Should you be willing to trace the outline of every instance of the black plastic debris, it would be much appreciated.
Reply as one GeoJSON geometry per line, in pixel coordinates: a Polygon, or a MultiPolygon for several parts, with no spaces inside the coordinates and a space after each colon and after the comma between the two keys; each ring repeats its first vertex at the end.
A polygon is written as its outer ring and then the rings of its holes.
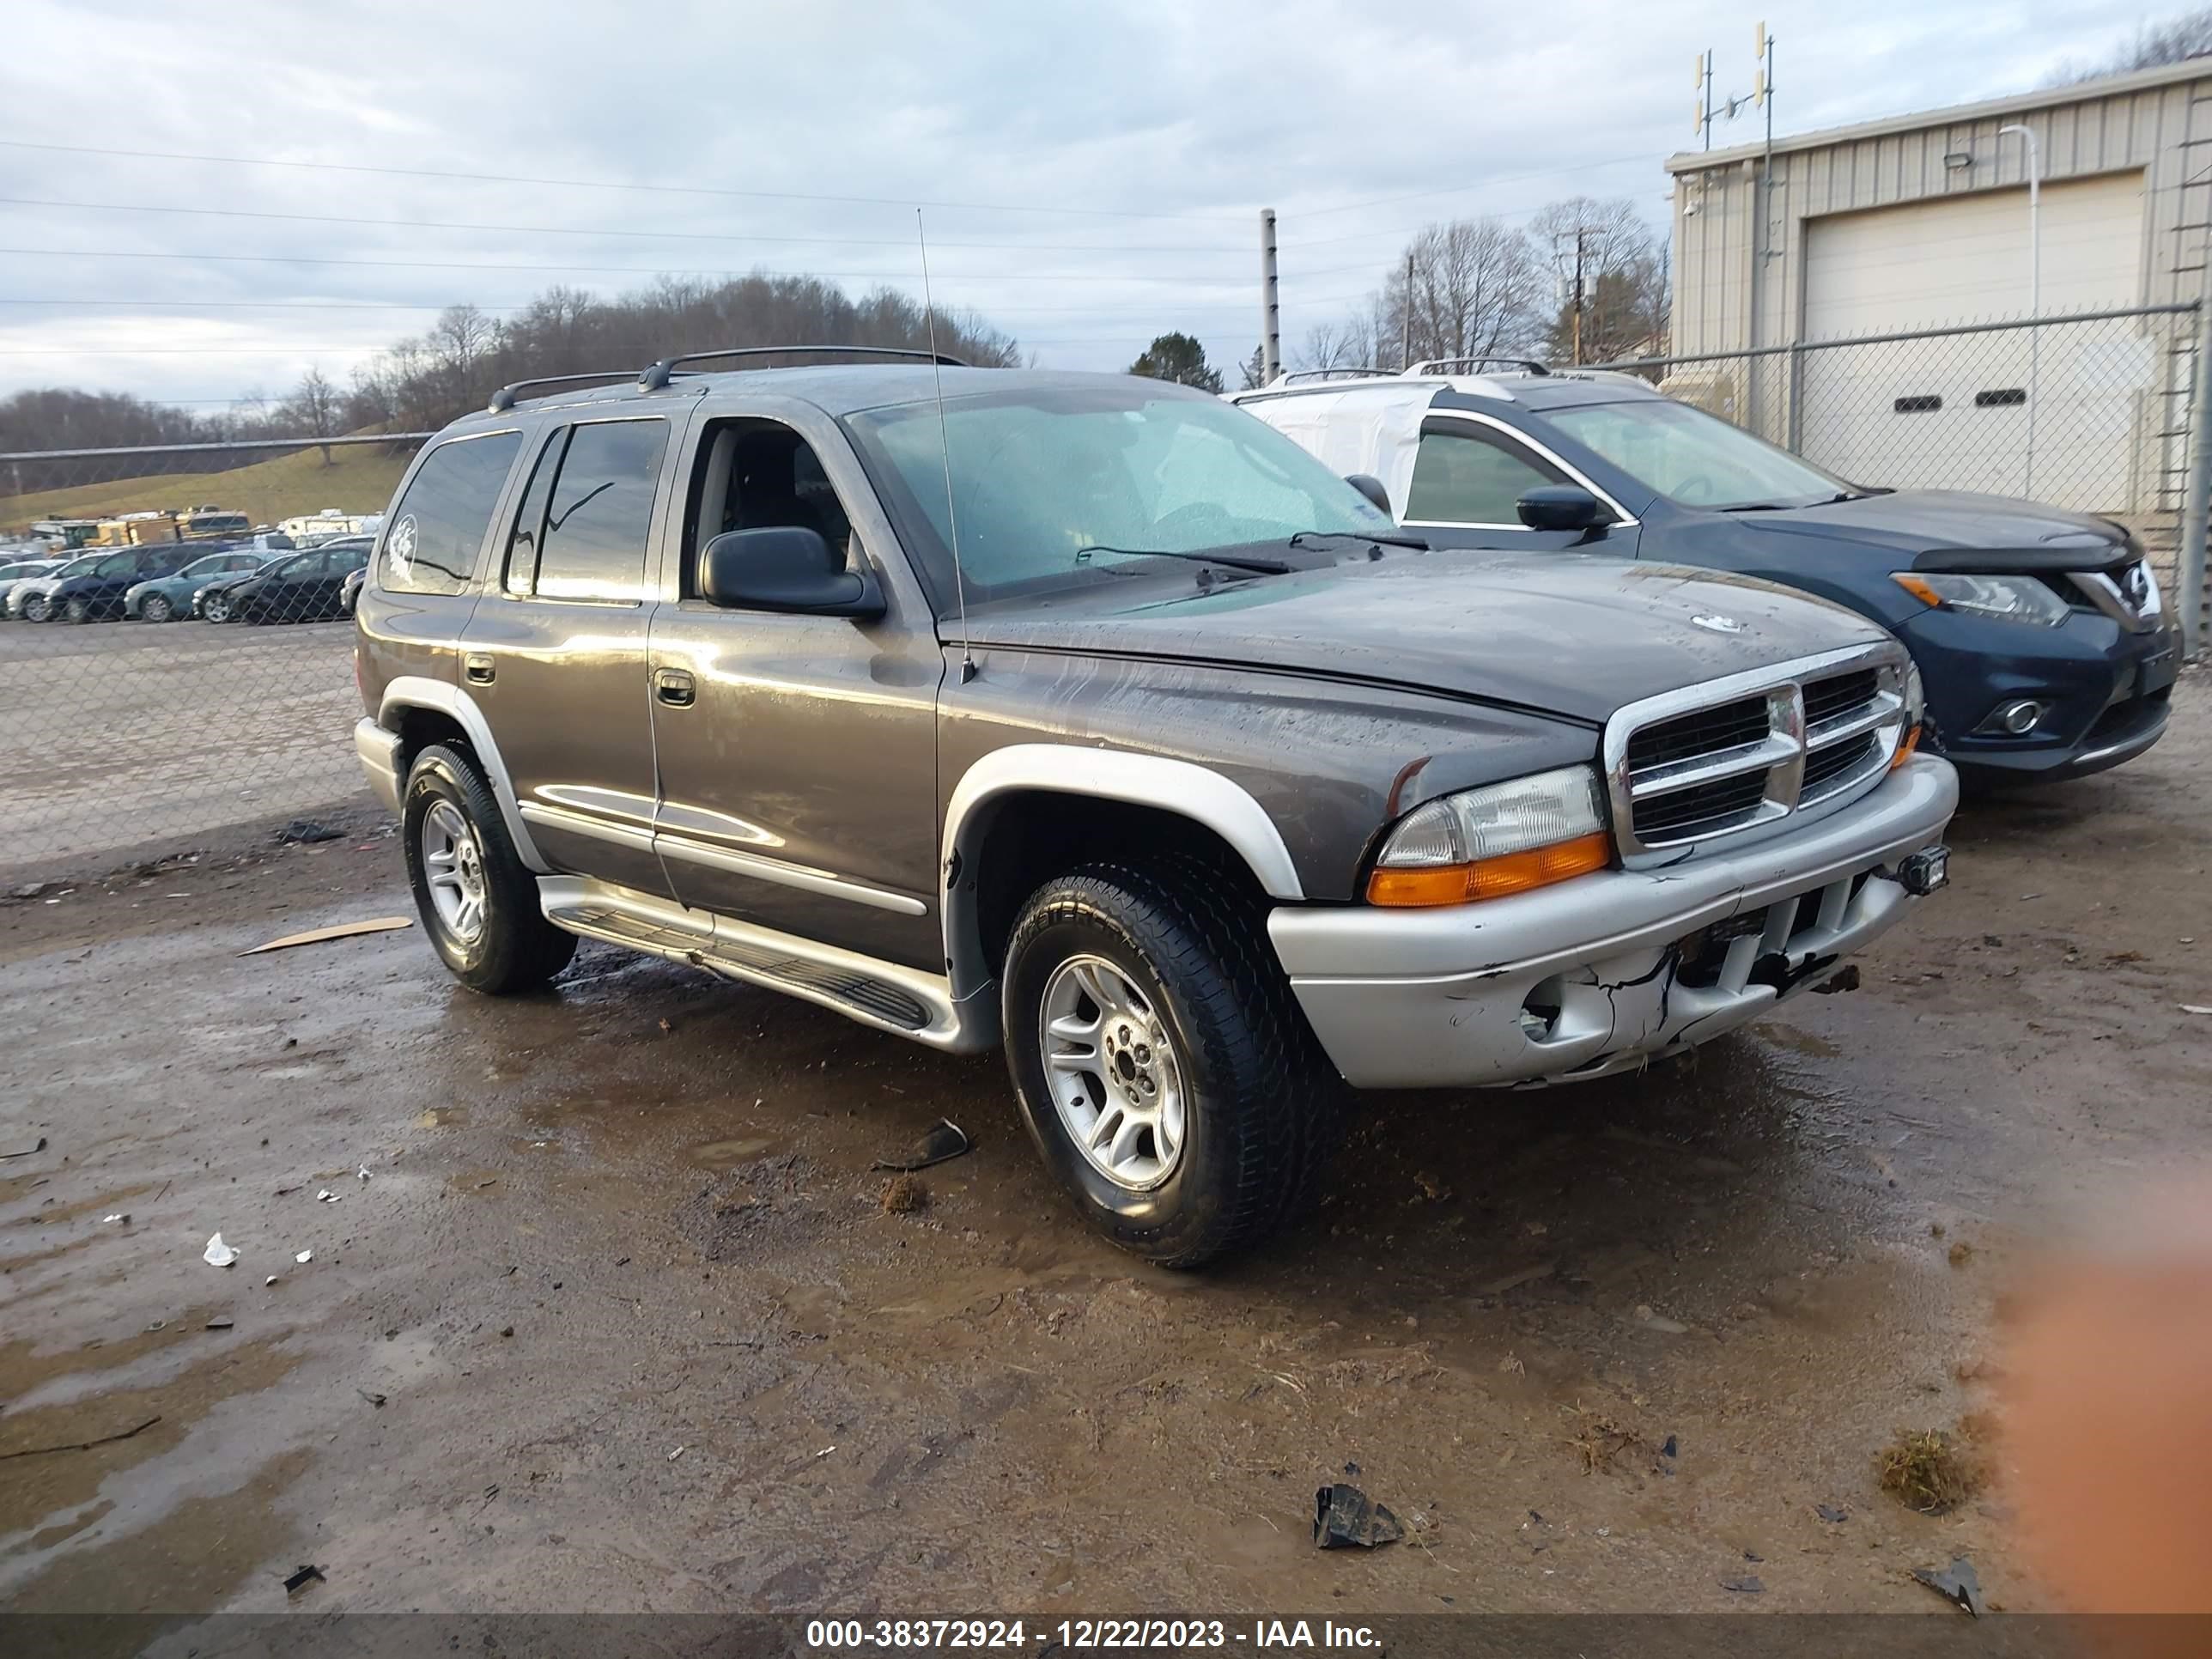
{"type": "Polygon", "coordinates": [[[1748,1563],[1757,1565],[1764,1563],[1764,1556],[1747,1549],[1742,1552],[1744,1560],[1748,1563]]]}
{"type": "Polygon", "coordinates": [[[1915,1569],[1912,1574],[1913,1578],[1939,1593],[1971,1616],[1979,1618],[1985,1609],[1978,1576],[1969,1558],[1955,1557],[1947,1570],[1915,1569]]]}
{"type": "Polygon", "coordinates": [[[1815,994],[1832,994],[1858,990],[1861,985],[1861,973],[1858,966],[1855,963],[1845,966],[1822,982],[1813,987],[1815,994]]]}
{"type": "Polygon", "coordinates": [[[295,1595],[310,1582],[327,1582],[318,1566],[312,1564],[306,1564],[298,1567],[295,1571],[285,1578],[284,1586],[289,1595],[295,1595]]]}
{"type": "Polygon", "coordinates": [[[1739,1594],[1763,1594],[1765,1587],[1760,1578],[1755,1575],[1747,1575],[1742,1577],[1720,1580],[1720,1587],[1725,1591],[1739,1594]]]}
{"type": "Polygon", "coordinates": [[[1671,1459],[1678,1457],[1678,1439],[1676,1435],[1669,1433],[1660,1449],[1661,1455],[1671,1459]]]}
{"type": "Polygon", "coordinates": [[[1347,1461],[1343,1467],[1343,1473],[1348,1477],[1358,1477],[1363,1472],[1360,1465],[1356,1462],[1347,1461]]]}
{"type": "Polygon", "coordinates": [[[1403,1526],[1389,1508],[1372,1502],[1360,1489],[1341,1482],[1317,1489],[1314,1537],[1317,1548],[1370,1548],[1400,1540],[1405,1536],[1403,1526]]]}
{"type": "Polygon", "coordinates": [[[356,1394],[374,1407],[381,1409],[386,1402],[386,1396],[381,1393],[357,1388],[356,1394]]]}
{"type": "Polygon", "coordinates": [[[918,1171],[962,1156],[972,1150],[972,1142],[961,1128],[945,1118],[922,1136],[909,1152],[899,1158],[879,1159],[872,1164],[873,1170],[903,1172],[918,1171]]]}
{"type": "Polygon", "coordinates": [[[40,1134],[32,1144],[15,1144],[0,1147],[0,1159],[30,1156],[44,1150],[47,1144],[47,1138],[40,1134]]]}
{"type": "Polygon", "coordinates": [[[1832,1523],[1841,1523],[1848,1519],[1848,1511],[1842,1508],[1824,1504],[1815,1504],[1816,1514],[1822,1522],[1832,1523]]]}
{"type": "Polygon", "coordinates": [[[313,820],[295,818],[275,834],[274,839],[277,844],[317,843],[341,839],[343,832],[313,820]]]}

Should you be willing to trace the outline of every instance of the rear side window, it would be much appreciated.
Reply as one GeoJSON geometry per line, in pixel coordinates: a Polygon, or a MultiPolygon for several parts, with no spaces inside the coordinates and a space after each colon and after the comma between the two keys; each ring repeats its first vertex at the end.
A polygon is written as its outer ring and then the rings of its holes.
{"type": "Polygon", "coordinates": [[[1408,521],[1519,527],[1517,498],[1531,488],[1563,482],[1563,476],[1535,461],[1515,447],[1470,432],[1425,430],[1421,436],[1404,517],[1408,521]]]}
{"type": "Polygon", "coordinates": [[[381,586],[394,592],[453,595],[466,592],[481,545],[521,440],[518,432],[502,432],[442,443],[425,458],[393,513],[384,538],[381,586]]]}
{"type": "MultiPolygon", "coordinates": [[[[572,429],[547,499],[532,589],[539,598],[636,603],[647,598],[645,574],[647,543],[666,434],[666,422],[653,420],[581,423],[572,429]]],[[[508,580],[512,586],[516,574],[511,559],[508,580]]]]}

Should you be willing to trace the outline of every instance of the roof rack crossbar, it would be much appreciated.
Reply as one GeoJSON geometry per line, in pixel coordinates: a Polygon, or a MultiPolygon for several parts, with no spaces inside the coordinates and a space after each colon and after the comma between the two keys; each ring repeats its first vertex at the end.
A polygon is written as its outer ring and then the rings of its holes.
{"type": "Polygon", "coordinates": [[[688,362],[737,357],[756,357],[804,353],[830,353],[928,362],[945,366],[970,367],[966,361],[942,352],[911,349],[847,345],[794,344],[722,349],[671,356],[647,367],[638,378],[639,390],[652,391],[665,386],[673,376],[678,365],[688,362]]]}
{"type": "Polygon", "coordinates": [[[1379,368],[1365,366],[1340,366],[1333,368],[1287,371],[1279,374],[1273,385],[1284,386],[1305,379],[1326,380],[1340,377],[1394,377],[1396,372],[1379,368]]]}
{"type": "Polygon", "coordinates": [[[627,379],[632,371],[626,369],[589,371],[523,380],[503,386],[493,393],[487,405],[489,412],[502,412],[514,407],[520,394],[529,389],[589,380],[611,380],[627,379]]]}
{"type": "Polygon", "coordinates": [[[1457,368],[1479,367],[1484,364],[1507,364],[1536,376],[1550,376],[1552,370],[1540,361],[1509,356],[1474,355],[1431,359],[1417,362],[1404,372],[1408,375],[1417,375],[1457,368]]]}

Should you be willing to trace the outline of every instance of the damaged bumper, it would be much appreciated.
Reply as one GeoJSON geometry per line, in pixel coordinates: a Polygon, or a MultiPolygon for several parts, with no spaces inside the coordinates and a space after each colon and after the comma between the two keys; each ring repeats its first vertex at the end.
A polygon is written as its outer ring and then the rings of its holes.
{"type": "Polygon", "coordinates": [[[1948,763],[1924,756],[1906,763],[1860,801],[1796,833],[1670,868],[1600,873],[1516,897],[1434,910],[1284,907],[1271,913],[1269,933],[1305,1013],[1332,1060],[1352,1085],[1363,1087],[1462,1086],[1575,1079],[1604,1075],[1700,1042],[1754,1018],[1887,930],[1905,914],[1936,860],[1906,862],[1939,841],[1957,803],[1957,778],[1948,763]]]}

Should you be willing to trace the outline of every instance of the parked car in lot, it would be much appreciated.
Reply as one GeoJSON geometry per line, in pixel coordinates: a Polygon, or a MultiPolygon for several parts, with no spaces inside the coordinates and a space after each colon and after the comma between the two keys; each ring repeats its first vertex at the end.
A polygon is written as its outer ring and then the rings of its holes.
{"type": "Polygon", "coordinates": [[[77,624],[121,617],[128,592],[139,583],[174,574],[192,556],[194,549],[182,544],[172,542],[118,550],[106,554],[86,569],[56,578],[41,601],[45,615],[31,620],[62,619],[77,624]]]}
{"type": "MultiPolygon", "coordinates": [[[[1552,559],[1628,556],[1779,581],[1847,606],[1880,624],[1907,646],[1927,687],[1929,747],[1983,780],[2069,778],[2114,766],[2146,750],[2162,736],[2180,651],[2149,565],[2135,538],[2114,522],[2014,499],[1951,491],[1892,491],[1848,483],[1706,412],[1667,398],[1632,377],[1512,365],[1492,374],[1425,372],[1278,384],[1231,398],[1340,470],[1377,477],[1403,526],[1437,544],[1530,551],[1552,559]]],[[[1434,366],[1439,371],[1493,363],[1486,358],[1434,366]]]]}
{"type": "Polygon", "coordinates": [[[241,576],[260,569],[280,554],[234,549],[199,556],[173,574],[137,582],[125,592],[122,612],[126,617],[153,623],[165,623],[192,615],[194,593],[220,577],[241,576]]]}
{"type": "Polygon", "coordinates": [[[1942,883],[1956,780],[1948,763],[1916,754],[1921,691],[1904,648],[1864,618],[1766,584],[1609,560],[1436,555],[1279,433],[1200,392],[1122,376],[942,368],[876,364],[693,374],[672,359],[629,385],[524,400],[512,386],[422,448],[394,499],[356,614],[357,751],[401,838],[425,935],[463,984],[491,994],[543,985],[590,936],[808,1000],[870,1026],[957,1053],[1005,1048],[1022,1114],[1048,1166],[1088,1218],[1127,1249],[1188,1266],[1251,1243],[1295,1212],[1324,1160],[1341,1086],[1458,1086],[1595,1078],[1685,1050],[1820,981],[1942,883]]]}
{"type": "Polygon", "coordinates": [[[65,561],[50,558],[30,558],[12,561],[0,565],[0,614],[5,614],[5,601],[17,582],[46,576],[59,569],[65,561]]]}
{"type": "Polygon", "coordinates": [[[199,597],[198,611],[208,621],[275,623],[327,620],[343,615],[339,598],[345,576],[365,565],[369,553],[370,539],[361,538],[325,544],[310,550],[280,556],[238,580],[212,585],[199,597]]]}
{"type": "Polygon", "coordinates": [[[21,579],[9,585],[5,599],[6,617],[10,619],[45,623],[52,613],[52,597],[61,582],[92,573],[104,560],[120,556],[112,550],[101,550],[70,559],[42,575],[21,579]]]}

